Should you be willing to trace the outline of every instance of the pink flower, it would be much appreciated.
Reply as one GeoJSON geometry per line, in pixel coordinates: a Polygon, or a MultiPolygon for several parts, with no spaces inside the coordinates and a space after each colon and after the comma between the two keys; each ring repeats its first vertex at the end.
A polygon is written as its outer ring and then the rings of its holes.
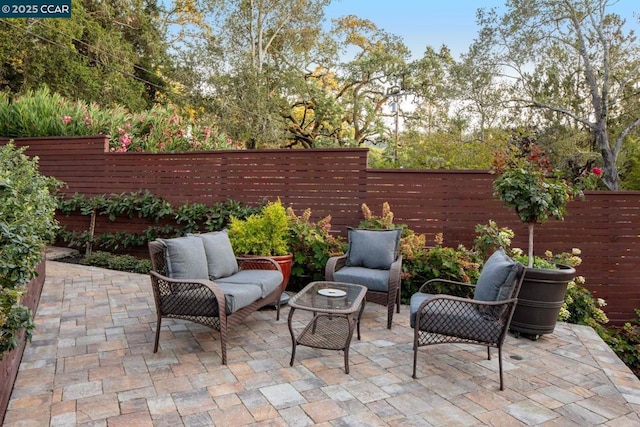
{"type": "Polygon", "coordinates": [[[602,169],[598,167],[594,167],[592,170],[593,173],[599,177],[602,175],[602,169]]]}
{"type": "Polygon", "coordinates": [[[61,120],[62,120],[63,123],[67,125],[71,123],[73,121],[72,117],[68,116],[62,116],[61,120]]]}
{"type": "Polygon", "coordinates": [[[119,139],[119,140],[122,145],[121,151],[126,151],[132,140],[132,139],[128,133],[124,133],[119,139]]]}

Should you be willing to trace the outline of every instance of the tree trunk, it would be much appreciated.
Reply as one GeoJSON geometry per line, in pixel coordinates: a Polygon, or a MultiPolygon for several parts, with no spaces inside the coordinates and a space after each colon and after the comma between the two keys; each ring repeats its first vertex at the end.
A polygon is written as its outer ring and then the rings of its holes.
{"type": "Polygon", "coordinates": [[[534,253],[533,249],[534,247],[534,225],[535,224],[532,223],[528,224],[529,237],[528,250],[528,267],[531,268],[533,267],[534,253]]]}

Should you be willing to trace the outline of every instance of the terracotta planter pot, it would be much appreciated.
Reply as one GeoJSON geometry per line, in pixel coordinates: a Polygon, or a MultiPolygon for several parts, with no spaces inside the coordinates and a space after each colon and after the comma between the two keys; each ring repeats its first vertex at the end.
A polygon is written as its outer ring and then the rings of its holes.
{"type": "Polygon", "coordinates": [[[534,340],[541,335],[550,333],[554,331],[559,312],[563,303],[568,283],[574,278],[576,271],[573,267],[558,265],[558,269],[551,270],[531,268],[527,268],[518,298],[518,302],[510,326],[510,330],[517,335],[523,334],[534,340]]]}
{"type": "Polygon", "coordinates": [[[293,254],[289,254],[281,256],[272,256],[268,257],[275,260],[280,266],[282,270],[283,277],[283,281],[281,285],[282,291],[283,292],[285,291],[289,281],[291,273],[293,261],[293,254]]]}
{"type": "MultiPolygon", "coordinates": [[[[267,256],[279,264],[281,268],[283,276],[283,280],[280,286],[282,290],[281,304],[286,304],[289,299],[289,295],[285,293],[286,288],[290,279],[293,262],[293,255],[292,253],[280,256],[267,256]]],[[[257,256],[255,255],[246,255],[245,253],[244,257],[257,256]]]]}

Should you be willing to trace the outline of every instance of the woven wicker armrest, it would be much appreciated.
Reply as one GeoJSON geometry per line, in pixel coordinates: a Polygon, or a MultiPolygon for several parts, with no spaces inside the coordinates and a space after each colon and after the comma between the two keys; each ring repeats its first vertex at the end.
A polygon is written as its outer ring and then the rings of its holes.
{"type": "Polygon", "coordinates": [[[325,266],[325,280],[333,281],[333,274],[338,270],[342,268],[346,265],[347,257],[346,253],[345,255],[331,257],[325,266]]]}
{"type": "Polygon", "coordinates": [[[276,261],[271,258],[265,257],[236,257],[238,264],[240,270],[273,270],[282,271],[280,265],[276,261]]]}
{"type": "Polygon", "coordinates": [[[226,318],[226,305],[225,294],[216,283],[208,280],[184,279],[173,279],[151,270],[149,273],[152,279],[152,285],[157,306],[161,308],[162,314],[172,314],[171,312],[177,310],[181,311],[182,307],[166,307],[165,301],[167,296],[183,292],[202,292],[203,299],[214,298],[217,303],[217,311],[216,316],[222,319],[226,318]]]}

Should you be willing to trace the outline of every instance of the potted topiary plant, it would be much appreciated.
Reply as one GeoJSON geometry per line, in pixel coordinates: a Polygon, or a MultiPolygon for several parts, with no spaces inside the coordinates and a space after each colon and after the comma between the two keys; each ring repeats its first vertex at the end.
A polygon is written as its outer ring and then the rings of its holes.
{"type": "Polygon", "coordinates": [[[510,154],[500,153],[495,157],[494,172],[498,175],[493,184],[494,194],[505,205],[515,211],[521,221],[528,226],[528,244],[527,269],[511,324],[511,330],[518,334],[523,333],[536,340],[539,335],[553,332],[568,284],[576,274],[574,267],[557,264],[546,264],[554,268],[540,268],[541,264],[536,265],[536,258],[534,254],[534,227],[552,218],[563,220],[566,213],[566,204],[580,193],[554,170],[544,151],[535,144],[535,135],[525,131],[516,135],[513,146],[517,150],[510,154]]]}
{"type": "Polygon", "coordinates": [[[229,238],[236,253],[242,256],[267,256],[272,258],[280,265],[284,278],[282,285],[284,303],[288,298],[284,293],[290,277],[293,257],[289,247],[289,219],[285,209],[280,200],[273,202],[269,202],[261,208],[259,213],[253,214],[244,219],[240,219],[232,216],[229,225],[229,238]]]}

